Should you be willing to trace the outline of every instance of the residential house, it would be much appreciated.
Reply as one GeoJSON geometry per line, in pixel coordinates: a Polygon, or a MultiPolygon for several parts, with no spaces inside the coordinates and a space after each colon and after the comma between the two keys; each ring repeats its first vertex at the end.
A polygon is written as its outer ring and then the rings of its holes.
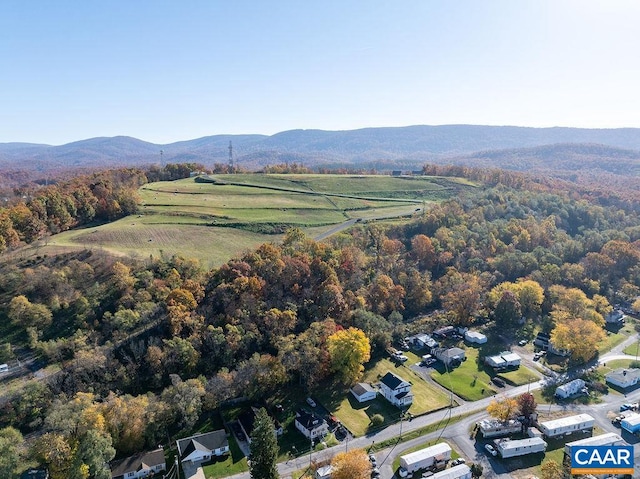
{"type": "Polygon", "coordinates": [[[586,382],[579,378],[571,381],[560,386],[556,388],[555,396],[559,398],[565,399],[577,394],[586,392],[585,391],[586,382]]]}
{"type": "Polygon", "coordinates": [[[407,407],[411,405],[413,401],[413,395],[411,392],[411,384],[391,372],[387,372],[380,382],[380,393],[390,402],[400,408],[407,407]]]}
{"type": "Polygon", "coordinates": [[[550,438],[558,437],[576,432],[590,431],[593,429],[595,421],[593,417],[587,414],[578,414],[544,422],[538,423],[538,429],[543,433],[545,437],[550,438]]]}
{"type": "Polygon", "coordinates": [[[369,384],[365,383],[356,383],[350,390],[351,393],[356,399],[359,403],[363,403],[375,399],[377,396],[377,392],[369,384]]]}
{"type": "Polygon", "coordinates": [[[453,335],[457,334],[456,330],[453,326],[449,325],[438,329],[433,332],[433,336],[439,338],[443,339],[451,337],[453,337],[453,335]]]}
{"type": "MultiPolygon", "coordinates": [[[[249,443],[251,442],[251,435],[253,431],[254,424],[258,409],[258,408],[252,406],[251,408],[245,410],[240,414],[238,418],[238,422],[242,430],[246,436],[249,443]]],[[[270,415],[271,418],[274,424],[274,431],[277,437],[281,436],[284,432],[282,425],[275,418],[270,415]]]]}
{"type": "Polygon", "coordinates": [[[166,470],[166,462],[163,448],[159,448],[152,451],[140,453],[117,461],[113,461],[110,466],[111,472],[112,479],[134,479],[143,478],[156,473],[166,470]]]}
{"type": "Polygon", "coordinates": [[[517,354],[509,351],[505,351],[496,355],[487,357],[485,359],[485,364],[495,369],[519,368],[521,361],[521,357],[517,354]]]}
{"type": "Polygon", "coordinates": [[[448,367],[455,367],[461,364],[461,362],[465,360],[465,351],[460,348],[455,347],[453,348],[437,348],[434,350],[432,352],[436,358],[444,363],[448,367]]]}
{"type": "Polygon", "coordinates": [[[314,413],[303,410],[296,411],[296,417],[294,423],[296,428],[306,437],[312,440],[323,437],[328,434],[329,430],[327,422],[322,418],[314,414],[314,413]]]}
{"type": "Polygon", "coordinates": [[[210,460],[215,457],[221,456],[229,452],[229,447],[226,430],[217,430],[212,432],[196,435],[186,438],[177,440],[178,455],[182,463],[190,463],[194,465],[210,460]]]}
{"type": "Polygon", "coordinates": [[[630,388],[637,385],[637,384],[640,379],[640,369],[633,368],[631,369],[618,369],[611,372],[605,375],[606,382],[610,384],[619,388],[624,389],[630,388]]]}
{"type": "Polygon", "coordinates": [[[421,348],[419,349],[425,348],[429,350],[433,349],[439,345],[437,341],[432,337],[428,334],[422,333],[423,334],[418,334],[410,338],[416,348],[421,348]]]}
{"type": "Polygon", "coordinates": [[[624,323],[624,315],[622,311],[615,309],[609,313],[605,316],[605,320],[607,325],[620,325],[624,323]]]}
{"type": "Polygon", "coordinates": [[[636,434],[636,433],[640,432],[640,414],[634,413],[625,417],[621,422],[621,428],[626,431],[632,434],[636,434]]]}

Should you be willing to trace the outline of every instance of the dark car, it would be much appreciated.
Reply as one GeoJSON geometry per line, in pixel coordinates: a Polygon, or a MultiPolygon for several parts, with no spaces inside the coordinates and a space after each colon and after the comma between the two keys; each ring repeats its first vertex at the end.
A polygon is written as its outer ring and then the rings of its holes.
{"type": "Polygon", "coordinates": [[[494,377],[493,379],[492,377],[492,382],[496,385],[500,387],[505,387],[506,384],[504,380],[498,377],[494,377]]]}

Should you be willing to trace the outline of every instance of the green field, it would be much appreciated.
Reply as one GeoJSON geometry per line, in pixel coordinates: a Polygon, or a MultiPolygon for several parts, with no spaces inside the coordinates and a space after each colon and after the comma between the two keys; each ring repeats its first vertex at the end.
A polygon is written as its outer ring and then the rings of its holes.
{"type": "Polygon", "coordinates": [[[465,351],[467,360],[463,362],[460,366],[448,371],[439,363],[439,369],[435,370],[431,375],[434,380],[444,387],[451,390],[457,395],[466,400],[474,401],[496,394],[495,386],[490,383],[491,377],[484,366],[478,364],[478,360],[479,350],[469,346],[465,351]]]}
{"type": "Polygon", "coordinates": [[[446,199],[471,186],[466,182],[453,178],[414,177],[406,178],[376,175],[285,175],[240,174],[236,175],[214,175],[203,180],[194,178],[143,185],[139,191],[140,200],[139,213],[111,223],[62,233],[48,239],[44,248],[54,249],[77,248],[98,249],[117,255],[144,257],[163,254],[198,258],[206,268],[218,266],[234,256],[255,248],[265,242],[278,242],[289,227],[298,227],[313,237],[349,220],[382,221],[399,218],[403,220],[419,214],[430,204],[446,199]]]}

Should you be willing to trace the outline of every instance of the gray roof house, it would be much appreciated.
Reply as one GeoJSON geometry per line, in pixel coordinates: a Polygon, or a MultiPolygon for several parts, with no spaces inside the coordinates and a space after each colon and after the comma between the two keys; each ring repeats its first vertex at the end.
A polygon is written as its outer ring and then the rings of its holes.
{"type": "Polygon", "coordinates": [[[455,347],[451,348],[437,348],[432,352],[438,360],[442,361],[446,366],[456,366],[465,360],[465,351],[460,348],[455,347]]]}
{"type": "Polygon", "coordinates": [[[413,401],[413,395],[411,392],[411,384],[398,376],[391,372],[387,372],[381,379],[380,384],[380,393],[390,402],[400,408],[411,405],[413,401]]]}
{"type": "Polygon", "coordinates": [[[605,375],[606,382],[607,382],[622,389],[626,389],[637,385],[640,380],[640,369],[634,368],[629,369],[618,369],[611,372],[605,375]]]}
{"type": "Polygon", "coordinates": [[[210,460],[214,457],[222,455],[229,452],[229,446],[225,429],[192,436],[187,438],[177,440],[178,455],[182,463],[198,464],[210,460]]]}
{"type": "Polygon", "coordinates": [[[112,479],[136,479],[148,476],[166,470],[166,462],[163,448],[159,448],[152,451],[140,453],[117,461],[113,461],[110,466],[112,479]]]}

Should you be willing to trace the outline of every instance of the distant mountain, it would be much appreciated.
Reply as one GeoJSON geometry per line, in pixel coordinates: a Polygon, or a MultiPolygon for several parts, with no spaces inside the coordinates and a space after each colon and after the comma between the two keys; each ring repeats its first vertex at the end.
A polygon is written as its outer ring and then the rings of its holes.
{"type": "Polygon", "coordinates": [[[163,145],[150,143],[130,137],[94,138],[57,146],[22,143],[0,143],[0,169],[27,170],[43,172],[67,168],[82,168],[144,165],[163,162],[198,162],[207,165],[227,162],[229,141],[233,142],[234,159],[241,165],[250,168],[281,162],[301,162],[307,165],[353,165],[358,164],[415,166],[425,163],[459,163],[527,170],[534,168],[542,170],[593,168],[598,165],[610,171],[638,173],[637,163],[640,153],[640,129],[533,128],[502,126],[446,125],[442,126],[416,126],[385,128],[369,128],[349,131],[293,130],[271,135],[217,135],[163,145]],[[609,165],[599,165],[605,160],[609,165]]]}
{"type": "Polygon", "coordinates": [[[449,158],[448,162],[455,164],[497,168],[522,171],[547,172],[566,172],[587,171],[594,172],[601,171],[618,175],[631,176],[640,176],[640,151],[616,148],[598,144],[557,144],[529,148],[509,149],[478,152],[472,154],[449,158]]]}

